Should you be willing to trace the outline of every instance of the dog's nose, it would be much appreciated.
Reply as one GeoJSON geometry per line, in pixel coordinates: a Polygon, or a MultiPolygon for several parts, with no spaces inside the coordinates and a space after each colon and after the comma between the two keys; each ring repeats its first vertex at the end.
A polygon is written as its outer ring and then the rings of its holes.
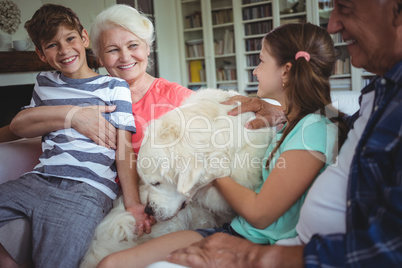
{"type": "Polygon", "coordinates": [[[151,216],[155,215],[154,214],[153,208],[147,204],[147,205],[144,210],[145,213],[151,216]]]}

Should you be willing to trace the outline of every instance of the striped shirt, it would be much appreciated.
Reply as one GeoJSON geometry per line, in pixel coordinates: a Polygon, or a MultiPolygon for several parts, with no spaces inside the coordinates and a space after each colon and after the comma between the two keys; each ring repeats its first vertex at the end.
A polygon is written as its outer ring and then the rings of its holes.
{"type": "MultiPolygon", "coordinates": [[[[98,145],[90,139],[71,128],[50,132],[42,137],[42,147],[43,153],[40,157],[40,163],[34,168],[33,172],[49,176],[53,176],[85,182],[95,187],[114,199],[118,193],[118,187],[114,181],[117,174],[115,162],[115,150],[98,145]]],[[[95,105],[116,105],[116,110],[103,116],[113,125],[119,129],[135,132],[135,127],[131,104],[131,94],[127,84],[124,80],[107,76],[100,76],[84,79],[71,79],[58,72],[43,72],[38,74],[30,105],[23,108],[43,106],[68,105],[75,105],[77,109],[72,109],[66,120],[72,118],[79,107],[95,105]]]]}
{"type": "Polygon", "coordinates": [[[354,155],[350,171],[347,195],[346,222],[346,234],[335,234],[323,236],[315,235],[305,247],[304,254],[306,267],[402,267],[402,146],[401,142],[402,132],[402,60],[382,77],[377,77],[363,90],[362,95],[375,90],[374,107],[361,138],[358,143],[354,155]]]}

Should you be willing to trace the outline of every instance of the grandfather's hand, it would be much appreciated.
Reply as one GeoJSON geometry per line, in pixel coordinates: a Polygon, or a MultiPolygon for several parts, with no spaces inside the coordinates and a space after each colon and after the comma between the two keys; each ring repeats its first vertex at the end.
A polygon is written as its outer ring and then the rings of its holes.
{"type": "Polygon", "coordinates": [[[71,119],[71,125],[75,130],[94,141],[96,144],[110,148],[117,149],[117,142],[116,131],[115,127],[106,120],[102,115],[102,113],[106,113],[113,112],[117,106],[88,106],[86,107],[76,107],[71,110],[66,120],[71,119]]]}
{"type": "Polygon", "coordinates": [[[226,234],[218,233],[201,240],[202,241],[197,242],[186,248],[180,249],[173,252],[167,257],[167,261],[182,265],[198,268],[223,268],[252,267],[248,262],[248,254],[250,254],[250,249],[253,248],[253,244],[247,240],[226,234]]]}
{"type": "Polygon", "coordinates": [[[256,97],[252,97],[252,98],[240,95],[232,96],[228,101],[222,103],[227,105],[239,103],[240,101],[240,105],[234,108],[227,113],[230,115],[236,116],[236,115],[247,112],[254,112],[257,118],[251,121],[246,124],[246,128],[253,129],[258,129],[264,127],[271,127],[276,126],[280,128],[286,121],[284,114],[280,106],[273,105],[261,99],[256,97]]]}
{"type": "Polygon", "coordinates": [[[230,235],[221,233],[217,233],[189,246],[189,247],[177,250],[168,255],[167,261],[178,264],[195,268],[227,268],[262,267],[266,268],[281,267],[304,267],[303,254],[304,246],[271,246],[255,244],[245,239],[230,235]]]}

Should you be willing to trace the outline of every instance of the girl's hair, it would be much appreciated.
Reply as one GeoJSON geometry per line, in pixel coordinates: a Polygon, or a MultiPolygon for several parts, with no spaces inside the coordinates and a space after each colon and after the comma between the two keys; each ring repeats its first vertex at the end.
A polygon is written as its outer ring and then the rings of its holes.
{"type": "Polygon", "coordinates": [[[39,8],[34,14],[31,19],[26,22],[24,26],[27,31],[30,38],[34,44],[36,48],[42,51],[42,43],[45,43],[51,40],[57,33],[60,26],[64,26],[77,31],[82,38],[82,32],[84,28],[75,12],[74,13],[71,9],[61,5],[50,4],[46,4],[39,8]]]}
{"type": "MultiPolygon", "coordinates": [[[[276,61],[279,67],[288,63],[292,64],[289,73],[289,77],[287,81],[284,85],[284,89],[286,98],[286,107],[285,116],[291,114],[296,116],[286,127],[281,138],[272,152],[268,160],[271,160],[286,137],[302,118],[311,113],[317,113],[326,116],[329,120],[338,125],[338,148],[340,148],[347,136],[348,128],[344,119],[344,114],[333,107],[331,102],[329,78],[333,72],[334,65],[336,60],[333,40],[324,28],[309,23],[304,23],[300,24],[287,24],[276,28],[263,37],[263,45],[276,61]],[[300,51],[304,51],[310,54],[310,58],[308,62],[303,56],[295,60],[295,54],[300,51]]],[[[270,161],[267,161],[268,168],[270,161]]]]}
{"type": "Polygon", "coordinates": [[[150,48],[154,40],[154,27],[151,21],[144,15],[139,12],[134,8],[127,5],[121,4],[117,4],[110,7],[98,14],[91,26],[90,34],[90,38],[93,52],[98,58],[100,47],[100,39],[101,35],[104,31],[118,27],[121,27],[132,33],[147,43],[150,48]]]}

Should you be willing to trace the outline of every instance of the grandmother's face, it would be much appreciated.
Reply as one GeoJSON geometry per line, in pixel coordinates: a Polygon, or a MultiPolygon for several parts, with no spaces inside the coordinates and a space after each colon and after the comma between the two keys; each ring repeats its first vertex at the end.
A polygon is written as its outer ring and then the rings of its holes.
{"type": "Polygon", "coordinates": [[[118,77],[126,80],[130,85],[139,79],[145,74],[148,62],[149,46],[142,40],[132,33],[120,27],[116,27],[105,31],[101,34],[99,58],[101,63],[107,70],[110,75],[114,77],[118,77]]]}

